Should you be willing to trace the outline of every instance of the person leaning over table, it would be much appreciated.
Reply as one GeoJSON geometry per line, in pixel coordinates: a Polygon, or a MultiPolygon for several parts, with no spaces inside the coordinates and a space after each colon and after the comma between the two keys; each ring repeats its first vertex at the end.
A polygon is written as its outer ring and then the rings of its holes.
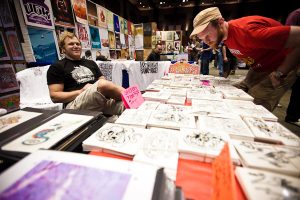
{"type": "Polygon", "coordinates": [[[193,24],[194,29],[190,36],[192,37],[196,35],[202,40],[214,48],[222,41],[223,41],[233,55],[247,63],[250,67],[245,79],[241,82],[235,85],[235,86],[244,90],[254,97],[254,103],[262,105],[272,112],[284,94],[293,84],[296,79],[296,70],[299,66],[300,60],[300,27],[292,26],[284,26],[275,20],[261,16],[248,16],[226,22],[217,7],[212,7],[201,11],[194,19],[193,24]]]}
{"type": "Polygon", "coordinates": [[[156,44],[155,47],[156,48],[152,50],[152,51],[148,56],[146,60],[147,61],[160,61],[161,59],[160,60],[160,55],[162,52],[162,46],[160,44],[156,44]]]}
{"type": "Polygon", "coordinates": [[[104,114],[111,115],[118,115],[123,112],[124,108],[121,98],[121,92],[125,89],[116,85],[109,81],[107,81],[94,61],[80,58],[82,50],[81,41],[72,33],[65,31],[61,36],[59,42],[59,46],[65,56],[65,58],[56,62],[50,66],[47,75],[47,81],[51,99],[55,103],[64,103],[67,109],[81,109],[102,111],[104,114]]]}

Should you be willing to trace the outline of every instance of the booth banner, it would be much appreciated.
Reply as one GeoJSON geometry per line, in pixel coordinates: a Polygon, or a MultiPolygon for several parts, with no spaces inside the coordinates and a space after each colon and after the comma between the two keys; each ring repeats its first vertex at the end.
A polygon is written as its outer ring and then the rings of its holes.
{"type": "Polygon", "coordinates": [[[109,44],[110,48],[111,49],[115,49],[116,47],[116,43],[115,36],[114,32],[108,31],[109,44]]]}
{"type": "Polygon", "coordinates": [[[104,8],[98,5],[97,6],[98,23],[99,28],[100,27],[107,28],[107,10],[104,8]]]}
{"type": "Polygon", "coordinates": [[[24,60],[24,58],[20,43],[19,42],[17,35],[15,31],[7,31],[6,34],[7,39],[10,49],[13,60],[24,60]]]}
{"type": "Polygon", "coordinates": [[[1,0],[0,3],[0,10],[1,16],[0,14],[1,19],[0,21],[1,27],[3,26],[5,28],[9,27],[13,27],[14,25],[14,24],[11,14],[8,2],[8,0],[1,0]]]}
{"type": "Polygon", "coordinates": [[[42,1],[38,0],[20,0],[20,2],[22,9],[25,21],[26,24],[32,26],[44,28],[54,29],[54,25],[52,11],[50,0],[46,0],[42,1]]]}
{"type": "Polygon", "coordinates": [[[113,13],[108,10],[106,10],[107,18],[107,26],[109,31],[114,31],[114,18],[113,13]]]}
{"type": "Polygon", "coordinates": [[[75,17],[77,22],[84,24],[87,24],[87,9],[86,0],[72,0],[72,4],[75,17]]]}
{"type": "Polygon", "coordinates": [[[73,17],[73,13],[70,0],[59,0],[55,1],[51,1],[52,8],[54,17],[54,21],[55,25],[60,26],[68,27],[73,28],[75,27],[74,19],[73,17]]]}
{"type": "Polygon", "coordinates": [[[109,47],[108,31],[108,30],[103,28],[99,28],[99,30],[101,42],[102,49],[108,49],[109,47]]]}
{"type": "Polygon", "coordinates": [[[20,100],[20,95],[19,93],[15,93],[13,94],[12,94],[0,97],[0,107],[5,109],[8,111],[6,112],[11,112],[17,110],[19,110],[20,100]]]}
{"type": "Polygon", "coordinates": [[[0,93],[8,92],[11,91],[19,89],[19,85],[16,78],[15,72],[12,65],[10,64],[3,64],[5,65],[0,65],[0,93]]]}
{"type": "Polygon", "coordinates": [[[28,27],[28,32],[31,44],[36,62],[48,63],[52,63],[58,60],[58,50],[54,34],[54,31],[50,30],[42,29],[40,28],[28,27]]]}
{"type": "Polygon", "coordinates": [[[7,48],[3,35],[3,34],[0,30],[0,60],[10,60],[10,56],[9,56],[7,48]]]}
{"type": "Polygon", "coordinates": [[[120,32],[120,28],[119,17],[118,15],[113,14],[114,31],[116,32],[120,32]]]}
{"type": "Polygon", "coordinates": [[[98,20],[97,9],[97,5],[91,1],[87,0],[87,6],[88,20],[88,24],[94,26],[98,26],[98,22],[99,24],[98,20]]]}
{"type": "Polygon", "coordinates": [[[77,23],[76,26],[77,24],[77,29],[78,37],[81,42],[82,46],[82,49],[91,49],[90,37],[89,36],[88,26],[84,24],[77,23]]]}
{"type": "Polygon", "coordinates": [[[100,38],[99,29],[96,27],[89,26],[90,33],[91,37],[92,48],[101,49],[101,45],[100,38]]]}
{"type": "Polygon", "coordinates": [[[186,62],[177,62],[174,64],[170,65],[169,72],[169,73],[182,74],[193,74],[198,75],[200,71],[200,67],[199,66],[194,64],[190,64],[186,62]]]}

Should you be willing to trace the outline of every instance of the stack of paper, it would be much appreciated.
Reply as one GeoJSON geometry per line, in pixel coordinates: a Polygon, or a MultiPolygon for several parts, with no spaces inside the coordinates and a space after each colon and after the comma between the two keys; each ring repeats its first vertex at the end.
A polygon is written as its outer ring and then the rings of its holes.
{"type": "Polygon", "coordinates": [[[150,116],[152,112],[152,110],[146,110],[130,109],[126,109],[119,117],[115,122],[115,123],[119,124],[130,125],[142,128],[146,128],[147,123],[150,116]]]}
{"type": "Polygon", "coordinates": [[[158,92],[144,92],[146,93],[142,94],[143,98],[148,101],[157,101],[163,103],[164,103],[169,99],[170,95],[170,93],[158,92]]]}
{"type": "Polygon", "coordinates": [[[222,90],[222,92],[224,96],[225,99],[242,100],[247,101],[253,101],[254,99],[254,98],[242,90],[240,89],[235,88],[237,89],[226,90],[222,90]]]}

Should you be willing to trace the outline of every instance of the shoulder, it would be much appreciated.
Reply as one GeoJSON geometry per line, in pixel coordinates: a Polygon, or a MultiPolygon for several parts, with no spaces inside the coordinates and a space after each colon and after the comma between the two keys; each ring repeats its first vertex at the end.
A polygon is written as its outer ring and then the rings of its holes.
{"type": "Polygon", "coordinates": [[[248,17],[243,17],[238,19],[232,20],[229,21],[229,25],[236,28],[242,28],[246,29],[257,28],[271,27],[275,26],[279,26],[283,25],[279,22],[273,19],[261,16],[246,16],[248,17]]]}

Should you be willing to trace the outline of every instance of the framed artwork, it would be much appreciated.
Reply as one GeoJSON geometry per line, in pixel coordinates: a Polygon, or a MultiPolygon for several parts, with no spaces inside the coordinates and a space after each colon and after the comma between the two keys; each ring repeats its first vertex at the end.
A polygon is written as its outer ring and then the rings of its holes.
{"type": "Polygon", "coordinates": [[[11,91],[19,89],[19,85],[17,81],[15,72],[12,65],[10,64],[2,64],[4,65],[0,65],[0,93],[8,92],[11,91]]]}
{"type": "Polygon", "coordinates": [[[19,110],[20,100],[20,95],[19,93],[16,93],[8,95],[4,96],[1,96],[0,99],[0,107],[5,109],[9,112],[16,111],[14,110],[19,110]]]}
{"type": "Polygon", "coordinates": [[[88,24],[94,26],[98,26],[99,21],[98,23],[97,7],[96,4],[91,1],[87,0],[86,3],[87,1],[87,6],[88,20],[88,24]]]}
{"type": "Polygon", "coordinates": [[[52,11],[50,0],[38,1],[40,0],[20,0],[20,2],[26,24],[32,26],[39,27],[43,28],[54,29],[54,25],[52,11]]]}
{"type": "Polygon", "coordinates": [[[106,29],[107,27],[107,11],[104,7],[97,5],[97,9],[98,21],[98,26],[106,29]]]}
{"type": "Polygon", "coordinates": [[[89,32],[88,25],[79,23],[76,23],[77,27],[77,33],[78,37],[81,42],[82,46],[82,49],[91,49],[91,45],[89,32]]]}
{"type": "Polygon", "coordinates": [[[10,142],[2,146],[2,150],[11,151],[24,152],[28,152],[28,153],[36,151],[39,149],[48,149],[64,138],[73,133],[77,129],[81,126],[86,123],[94,117],[92,116],[64,113],[30,131],[10,142]]]}
{"type": "Polygon", "coordinates": [[[77,22],[83,24],[87,25],[87,7],[86,0],[72,0],[72,4],[75,17],[77,22]]]}
{"type": "Polygon", "coordinates": [[[0,15],[2,24],[1,27],[3,26],[4,28],[13,27],[14,25],[13,18],[12,18],[9,5],[8,0],[1,0],[0,3],[0,9],[1,15],[0,15]]]}
{"type": "Polygon", "coordinates": [[[8,53],[7,48],[3,35],[3,34],[0,30],[0,60],[10,60],[10,57],[8,53]]]}
{"type": "Polygon", "coordinates": [[[31,44],[36,62],[43,62],[47,63],[51,62],[52,63],[58,60],[58,56],[59,54],[56,41],[55,38],[54,31],[52,30],[43,29],[39,28],[32,27],[28,27],[28,32],[31,44]]]}
{"type": "Polygon", "coordinates": [[[71,6],[71,1],[69,0],[51,0],[52,9],[54,17],[54,21],[55,25],[60,26],[72,28],[75,28],[75,25],[73,15],[73,10],[71,6]]]}
{"type": "Polygon", "coordinates": [[[16,33],[15,31],[7,31],[5,32],[10,49],[13,60],[24,60],[23,52],[16,33]]]}

